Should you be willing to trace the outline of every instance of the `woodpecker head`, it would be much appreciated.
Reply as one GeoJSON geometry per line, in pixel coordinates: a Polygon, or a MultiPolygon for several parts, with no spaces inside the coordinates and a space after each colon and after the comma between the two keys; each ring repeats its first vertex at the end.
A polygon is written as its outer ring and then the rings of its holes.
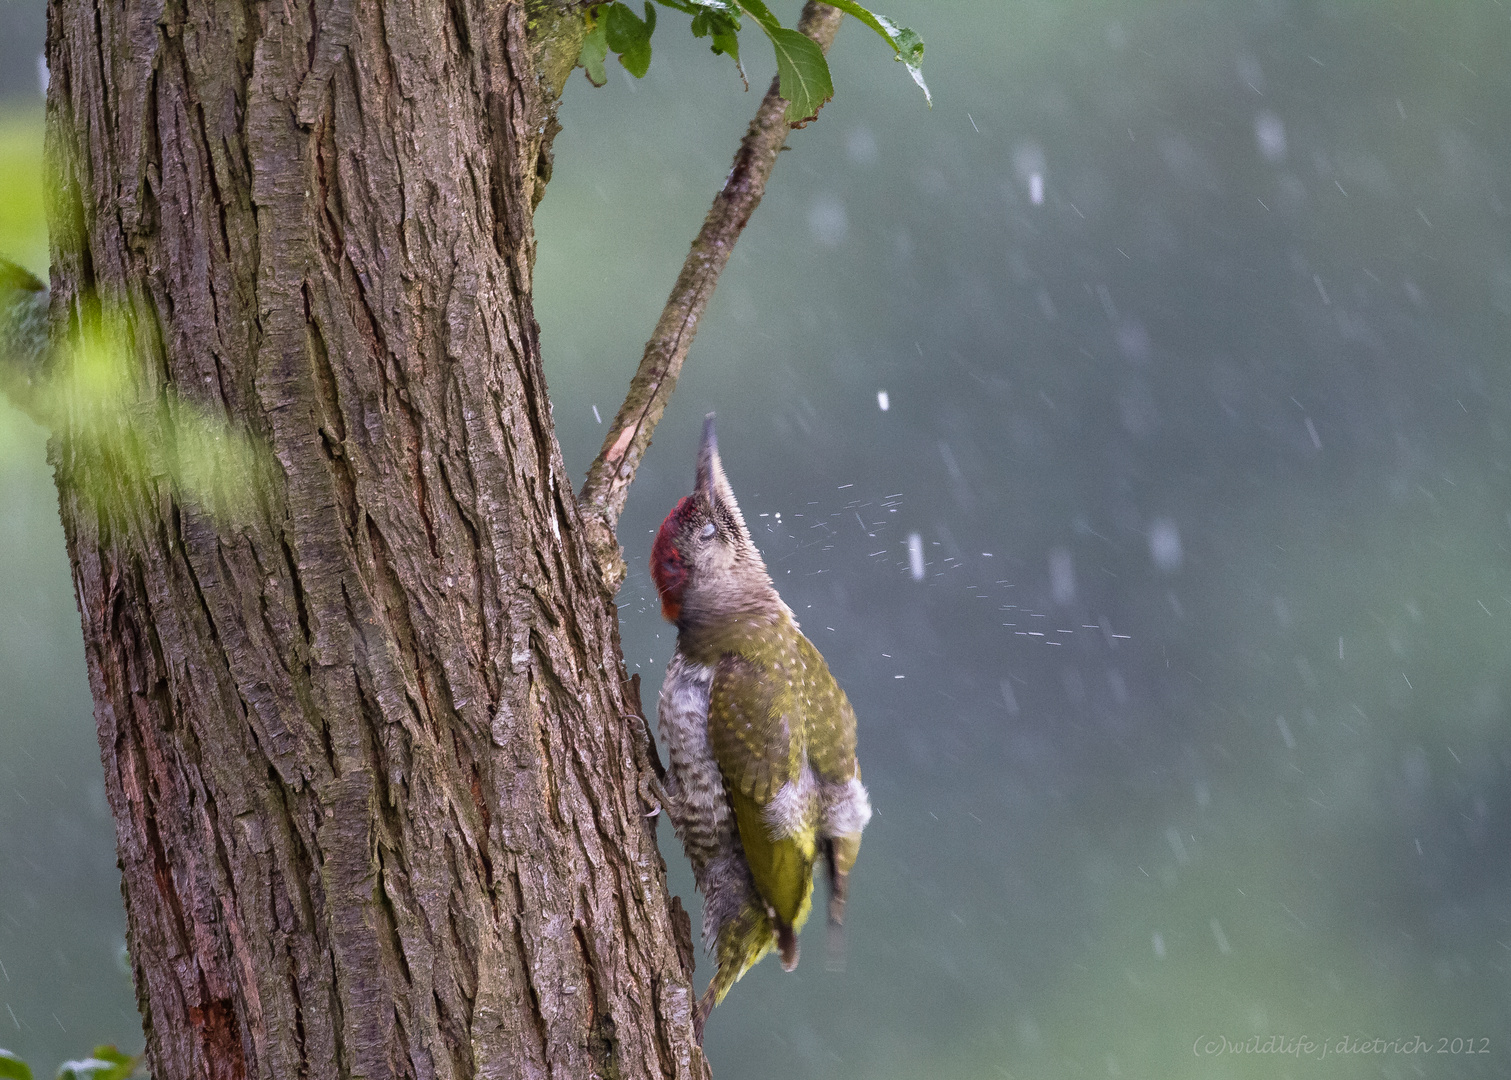
{"type": "Polygon", "coordinates": [[[693,493],[681,499],[664,520],[652,548],[650,568],[662,602],[663,617],[681,626],[704,625],[744,614],[765,612],[781,606],[760,555],[753,543],[724,471],[718,454],[713,413],[706,416],[693,493]]]}

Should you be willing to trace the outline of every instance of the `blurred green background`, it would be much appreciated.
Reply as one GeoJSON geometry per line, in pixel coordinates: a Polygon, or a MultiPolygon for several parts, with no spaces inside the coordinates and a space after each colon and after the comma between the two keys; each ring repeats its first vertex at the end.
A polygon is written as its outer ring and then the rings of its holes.
{"type": "MultiPolygon", "coordinates": [[[[627,658],[652,700],[672,644],[644,566],[652,530],[690,483],[698,422],[716,408],[728,472],[784,595],[849,691],[861,720],[861,756],[877,810],[853,884],[846,972],[825,972],[817,925],[797,973],[761,964],[710,1020],[706,1045],[718,1077],[1494,1077],[1511,1075],[1511,411],[1511,64],[1511,10],[1490,0],[1436,3],[897,0],[884,8],[925,37],[933,110],[872,35],[847,24],[831,55],[838,96],[792,143],[722,282],[620,526],[632,572],[621,596],[627,658]],[[1482,1054],[1380,1052],[1315,1058],[1193,1054],[1198,1039],[1469,1039],[1482,1054]]],[[[66,559],[39,432],[7,411],[0,479],[0,1042],[45,1067],[99,1040],[141,1045],[122,949],[118,890],[66,559]]],[[[648,77],[568,84],[553,180],[538,213],[537,308],[559,435],[572,475],[581,477],[610,417],[757,98],[665,11],[648,77]]],[[[38,7],[6,4],[0,87],[10,96],[0,134],[0,250],[38,269],[46,263],[36,209],[38,7]]],[[[674,886],[697,908],[682,855],[662,828],[674,886]]],[[[753,87],[770,78],[769,54],[753,39],[745,49],[753,87]]]]}

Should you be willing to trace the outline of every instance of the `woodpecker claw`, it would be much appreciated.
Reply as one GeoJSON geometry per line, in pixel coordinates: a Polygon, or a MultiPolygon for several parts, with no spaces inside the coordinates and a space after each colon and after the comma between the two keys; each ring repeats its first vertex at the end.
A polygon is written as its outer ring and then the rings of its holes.
{"type": "Polygon", "coordinates": [[[643,816],[652,819],[658,816],[668,801],[668,797],[664,788],[651,771],[642,771],[637,784],[637,790],[643,802],[653,808],[643,816]]]}
{"type": "Polygon", "coordinates": [[[665,772],[646,720],[641,716],[631,713],[622,713],[622,718],[635,723],[639,729],[639,738],[637,742],[636,764],[639,775],[637,781],[637,792],[643,802],[652,808],[643,817],[655,819],[670,802],[670,797],[663,783],[665,772]]]}

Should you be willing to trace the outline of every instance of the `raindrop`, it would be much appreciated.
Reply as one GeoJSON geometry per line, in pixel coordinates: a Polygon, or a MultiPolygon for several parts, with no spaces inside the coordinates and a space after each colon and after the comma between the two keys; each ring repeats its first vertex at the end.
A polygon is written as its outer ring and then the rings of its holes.
{"type": "Polygon", "coordinates": [[[1110,669],[1107,673],[1109,687],[1116,705],[1121,708],[1128,705],[1130,700],[1126,683],[1121,673],[1115,669],[1110,669]]]}
{"type": "Polygon", "coordinates": [[[1219,950],[1221,954],[1226,955],[1230,954],[1232,950],[1229,942],[1217,918],[1213,917],[1210,921],[1210,927],[1219,950]]]}
{"type": "Polygon", "coordinates": [[[836,247],[845,240],[848,230],[848,216],[844,206],[838,197],[826,194],[816,198],[809,210],[808,221],[810,231],[815,241],[822,246],[831,248],[836,247]]]}
{"type": "Polygon", "coordinates": [[[1117,329],[1116,336],[1119,351],[1126,360],[1139,364],[1146,363],[1153,352],[1148,331],[1138,323],[1130,320],[1122,323],[1117,329]]]}
{"type": "Polygon", "coordinates": [[[1187,864],[1190,860],[1188,852],[1178,829],[1173,825],[1166,828],[1165,837],[1177,862],[1182,865],[1187,864]]]}
{"type": "Polygon", "coordinates": [[[890,406],[889,392],[883,389],[877,391],[877,404],[880,411],[887,412],[890,406]]]}
{"type": "Polygon", "coordinates": [[[872,165],[878,160],[879,154],[875,138],[867,128],[861,127],[853,130],[845,137],[845,148],[848,156],[853,163],[860,165],[872,165]]]}
{"type": "Polygon", "coordinates": [[[1046,166],[1044,151],[1037,143],[1028,142],[1019,145],[1014,152],[1014,168],[1020,180],[1027,188],[1031,202],[1035,205],[1041,205],[1044,197],[1044,174],[1046,166]]]}
{"type": "Polygon", "coordinates": [[[1262,157],[1272,164],[1278,164],[1286,157],[1287,141],[1283,122],[1275,113],[1266,110],[1259,113],[1255,122],[1255,137],[1257,146],[1262,157]]]}
{"type": "Polygon", "coordinates": [[[1296,749],[1297,743],[1283,715],[1277,715],[1276,722],[1278,728],[1285,746],[1287,750],[1292,750],[1296,749]]]}
{"type": "Polygon", "coordinates": [[[920,534],[915,532],[909,534],[907,539],[910,574],[915,581],[922,581],[925,575],[925,566],[922,540],[920,534]]]}
{"type": "Polygon", "coordinates": [[[1149,544],[1151,557],[1157,568],[1166,573],[1173,573],[1180,569],[1183,563],[1183,547],[1177,525],[1169,518],[1158,518],[1151,523],[1149,531],[1149,544]]]}
{"type": "Polygon", "coordinates": [[[1068,605],[1075,600],[1076,588],[1072,554],[1066,548],[1057,548],[1050,552],[1049,563],[1052,595],[1055,602],[1061,605],[1068,605]]]}

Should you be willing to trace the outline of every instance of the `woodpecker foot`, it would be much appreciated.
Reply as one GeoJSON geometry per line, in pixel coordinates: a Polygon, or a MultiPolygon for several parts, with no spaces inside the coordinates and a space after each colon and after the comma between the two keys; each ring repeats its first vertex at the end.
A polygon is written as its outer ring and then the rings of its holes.
{"type": "Polygon", "coordinates": [[[651,808],[644,816],[648,818],[656,818],[669,803],[670,798],[663,785],[651,771],[641,771],[637,784],[637,791],[642,801],[651,808]]]}
{"type": "Polygon", "coordinates": [[[658,816],[664,808],[670,807],[671,799],[663,782],[666,774],[647,722],[644,717],[631,713],[622,713],[622,718],[630,723],[636,731],[635,752],[637,772],[637,791],[642,801],[651,808],[645,815],[648,819],[658,816]]]}

